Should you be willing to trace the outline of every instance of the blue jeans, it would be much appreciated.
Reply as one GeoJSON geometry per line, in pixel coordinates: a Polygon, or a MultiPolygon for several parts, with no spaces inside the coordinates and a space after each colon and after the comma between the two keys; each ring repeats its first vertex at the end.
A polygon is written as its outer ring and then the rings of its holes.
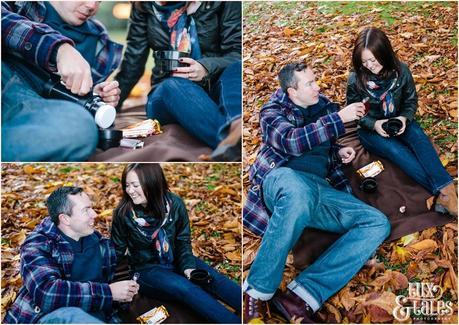
{"type": "Polygon", "coordinates": [[[173,266],[153,265],[147,268],[138,270],[140,274],[139,282],[141,293],[156,299],[167,299],[180,302],[189,306],[195,311],[213,323],[241,323],[241,319],[230,311],[216,300],[219,299],[235,309],[239,314],[241,310],[241,287],[234,282],[219,273],[200,259],[196,258],[196,262],[197,268],[207,270],[211,275],[213,279],[209,285],[200,286],[193,283],[187,279],[184,275],[179,273],[173,266]]]}
{"type": "Polygon", "coordinates": [[[241,117],[241,62],[239,61],[230,65],[224,70],[216,84],[212,86],[210,95],[200,86],[196,83],[187,79],[176,77],[169,78],[159,83],[149,95],[146,110],[148,118],[158,119],[161,124],[178,123],[192,135],[200,140],[212,148],[216,148],[220,141],[226,137],[229,131],[229,127],[233,121],[241,117]]]}
{"type": "Polygon", "coordinates": [[[361,129],[358,131],[361,142],[365,149],[374,154],[378,155],[391,161],[419,184],[429,191],[432,195],[436,195],[444,187],[453,182],[452,178],[444,168],[438,156],[429,139],[416,121],[411,121],[407,126],[403,134],[396,137],[385,138],[372,131],[361,129]]]}
{"type": "Polygon", "coordinates": [[[2,61],[2,128],[1,132],[2,138],[2,161],[84,161],[95,151],[98,137],[96,125],[93,117],[82,106],[68,101],[48,99],[41,97],[22,76],[15,71],[14,67],[2,61]]]}
{"type": "Polygon", "coordinates": [[[315,312],[326,300],[350,281],[390,233],[390,225],[386,216],[376,209],[360,201],[350,194],[336,190],[325,180],[315,175],[290,169],[285,167],[281,167],[269,173],[263,183],[264,202],[272,214],[257,255],[250,269],[250,273],[243,287],[248,294],[257,299],[270,300],[280,284],[288,253],[293,247],[306,227],[342,234],[340,238],[331,246],[311,265],[303,271],[287,286],[310,305],[315,312]]]}
{"type": "Polygon", "coordinates": [[[41,324],[94,324],[105,323],[105,322],[80,308],[76,307],[62,307],[47,314],[40,318],[38,322],[41,324]]]}

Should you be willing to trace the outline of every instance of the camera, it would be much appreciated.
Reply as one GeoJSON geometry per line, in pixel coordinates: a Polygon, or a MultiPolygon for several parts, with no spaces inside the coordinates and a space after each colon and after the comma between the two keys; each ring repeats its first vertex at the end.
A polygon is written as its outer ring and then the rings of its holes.
{"type": "Polygon", "coordinates": [[[158,72],[158,75],[162,77],[171,76],[174,70],[179,67],[187,67],[189,64],[179,62],[179,58],[189,57],[189,53],[177,51],[169,50],[164,50],[160,51],[154,51],[155,68],[158,72]]]}
{"type": "Polygon", "coordinates": [[[395,137],[401,129],[403,126],[403,122],[396,118],[390,118],[388,121],[384,122],[381,126],[386,133],[391,137],[395,137]]]}
{"type": "Polygon", "coordinates": [[[116,111],[114,107],[105,103],[98,95],[90,93],[84,96],[79,96],[72,93],[68,90],[65,87],[60,81],[50,79],[45,84],[43,92],[43,96],[49,98],[68,100],[80,104],[93,115],[96,123],[100,128],[105,129],[109,128],[114,123],[116,116],[116,111]]]}
{"type": "Polygon", "coordinates": [[[368,177],[363,179],[360,185],[360,189],[364,192],[369,193],[373,193],[376,191],[377,187],[377,183],[374,177],[368,177]]]}

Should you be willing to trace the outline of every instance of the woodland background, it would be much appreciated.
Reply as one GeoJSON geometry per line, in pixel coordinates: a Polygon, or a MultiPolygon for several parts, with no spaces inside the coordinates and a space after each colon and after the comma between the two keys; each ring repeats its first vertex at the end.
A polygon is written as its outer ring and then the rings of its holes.
{"type": "MultiPolygon", "coordinates": [[[[408,64],[413,74],[419,99],[419,106],[416,118],[426,132],[440,148],[440,157],[450,174],[457,179],[457,2],[353,2],[244,2],[244,95],[243,100],[244,118],[244,189],[249,185],[247,169],[254,161],[260,144],[259,113],[261,107],[278,87],[277,76],[280,67],[289,62],[303,60],[313,66],[322,92],[332,100],[344,106],[347,79],[350,69],[353,43],[359,31],[366,27],[373,26],[381,28],[386,32],[399,58],[408,64]]],[[[441,285],[444,291],[443,300],[454,302],[455,312],[453,318],[445,318],[438,322],[457,323],[457,221],[442,227],[433,228],[404,237],[398,241],[384,244],[377,252],[377,258],[359,272],[348,285],[327,301],[319,314],[320,321],[332,323],[395,323],[392,313],[395,303],[395,295],[406,294],[408,282],[432,282],[441,285]]],[[[259,247],[260,239],[244,229],[243,245],[244,249],[243,262],[245,279],[259,247]]],[[[282,289],[297,273],[292,264],[293,258],[289,255],[282,285],[282,289]]],[[[273,313],[270,322],[286,322],[273,313]]],[[[410,318],[408,322],[426,322],[410,318]]]]}
{"type": "MultiPolygon", "coordinates": [[[[22,283],[19,271],[20,258],[19,249],[25,238],[47,214],[45,202],[49,194],[59,186],[81,186],[92,199],[98,216],[95,223],[95,229],[109,237],[113,210],[120,200],[122,193],[120,180],[125,164],[2,164],[1,226],[1,319],[3,319],[5,310],[14,300],[22,283]]],[[[192,238],[192,245],[194,254],[209,263],[222,273],[239,283],[241,274],[241,189],[240,164],[162,164],[171,191],[181,196],[185,203],[189,214],[192,238]]]]}

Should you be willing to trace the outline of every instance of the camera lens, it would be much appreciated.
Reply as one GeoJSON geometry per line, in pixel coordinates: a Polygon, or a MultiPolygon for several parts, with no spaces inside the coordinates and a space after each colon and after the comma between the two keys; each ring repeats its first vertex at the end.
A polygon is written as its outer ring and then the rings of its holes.
{"type": "Polygon", "coordinates": [[[393,137],[397,135],[401,128],[402,128],[403,124],[400,120],[395,118],[392,118],[382,124],[382,127],[385,132],[391,137],[393,137]]]}

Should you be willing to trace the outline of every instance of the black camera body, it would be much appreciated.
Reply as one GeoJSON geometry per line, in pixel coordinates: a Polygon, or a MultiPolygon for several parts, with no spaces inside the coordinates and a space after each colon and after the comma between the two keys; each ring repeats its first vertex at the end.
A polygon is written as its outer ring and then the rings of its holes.
{"type": "Polygon", "coordinates": [[[116,116],[116,109],[112,106],[105,103],[98,95],[91,93],[84,96],[79,96],[70,92],[60,81],[50,79],[46,83],[43,90],[43,96],[49,98],[68,100],[80,104],[93,115],[96,123],[100,128],[105,129],[109,128],[114,123],[116,116]]]}
{"type": "Polygon", "coordinates": [[[381,126],[386,133],[391,137],[395,137],[401,129],[403,126],[403,122],[396,118],[390,118],[388,121],[384,122],[381,126]]]}
{"type": "Polygon", "coordinates": [[[175,69],[179,67],[187,67],[189,64],[179,62],[179,58],[189,57],[189,53],[170,50],[163,50],[161,51],[155,51],[154,54],[155,65],[155,69],[157,69],[158,75],[162,77],[166,77],[171,76],[175,69]]]}

